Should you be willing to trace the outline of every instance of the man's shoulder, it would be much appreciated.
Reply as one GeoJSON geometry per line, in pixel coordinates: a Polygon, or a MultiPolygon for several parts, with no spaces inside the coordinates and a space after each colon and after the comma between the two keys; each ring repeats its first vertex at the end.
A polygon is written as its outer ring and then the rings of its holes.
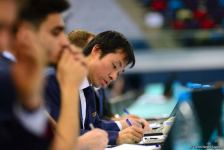
{"type": "Polygon", "coordinates": [[[0,71],[3,73],[10,70],[11,64],[12,63],[0,57],[0,71]]]}
{"type": "Polygon", "coordinates": [[[0,58],[0,80],[1,84],[3,82],[9,82],[7,81],[11,80],[11,63],[8,62],[0,58]]]}

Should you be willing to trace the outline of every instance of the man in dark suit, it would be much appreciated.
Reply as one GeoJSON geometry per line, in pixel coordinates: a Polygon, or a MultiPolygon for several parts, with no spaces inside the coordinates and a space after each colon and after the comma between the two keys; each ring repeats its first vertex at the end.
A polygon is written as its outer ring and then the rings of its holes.
{"type": "MultiPolygon", "coordinates": [[[[1,116],[0,129],[0,147],[4,149],[49,149],[50,142],[53,138],[51,145],[51,149],[73,149],[76,144],[78,125],[77,116],[77,104],[78,94],[73,91],[69,92],[69,89],[73,89],[78,87],[84,76],[86,71],[85,62],[83,58],[80,54],[73,54],[69,52],[71,48],[67,39],[63,31],[64,25],[60,13],[68,8],[68,3],[63,0],[53,1],[55,0],[29,0],[19,13],[19,20],[16,32],[15,42],[16,62],[11,68],[11,62],[3,57],[1,59],[1,79],[0,84],[2,89],[7,88],[0,93],[6,91],[6,93],[0,94],[0,99],[8,104],[5,108],[7,110],[0,113],[8,117],[1,116]],[[60,120],[55,130],[57,134],[53,137],[48,135],[48,121],[44,113],[45,109],[42,102],[43,68],[46,64],[48,51],[54,51],[55,57],[51,57],[50,61],[56,61],[60,58],[60,64],[65,64],[58,67],[61,71],[60,76],[66,76],[67,78],[63,81],[59,78],[64,88],[68,90],[63,92],[62,103],[67,105],[61,109],[63,110],[60,115],[60,120]],[[73,64],[74,68],[79,70],[79,74],[74,78],[70,78],[72,71],[70,64],[73,64]],[[10,95],[16,87],[16,97],[10,97],[10,95]],[[67,118],[68,114],[74,118],[72,120],[67,118]],[[67,97],[72,99],[67,104],[67,97]],[[9,111],[13,118],[7,116],[9,111]],[[10,85],[12,80],[14,85],[10,85]],[[6,83],[6,87],[3,83],[6,83]]],[[[10,38],[8,36],[12,29],[13,21],[11,21],[9,25],[5,20],[13,12],[15,11],[11,10],[12,6],[8,7],[8,3],[15,2],[12,0],[2,0],[0,3],[1,10],[5,11],[5,13],[1,13],[0,18],[1,27],[0,28],[0,50],[8,49],[9,47],[5,46],[10,38]],[[4,14],[6,18],[2,17],[4,14]]]]}
{"type": "MultiPolygon", "coordinates": [[[[17,1],[13,0],[0,0],[0,8],[1,12],[0,17],[0,64],[0,112],[0,149],[10,149],[8,150],[15,149],[35,149],[38,148],[45,149],[49,142],[49,138],[40,138],[34,133],[35,131],[29,128],[29,129],[24,126],[26,123],[22,122],[25,120],[20,120],[23,116],[27,105],[22,106],[24,101],[16,101],[15,93],[15,89],[14,85],[12,81],[11,65],[12,65],[15,57],[8,52],[2,50],[11,49],[12,39],[11,41],[13,27],[18,9],[17,1]],[[37,145],[35,148],[31,146],[37,145]],[[29,142],[24,144],[24,141],[29,142]],[[19,115],[20,119],[17,118],[19,115]],[[14,113],[17,112],[17,114],[14,113]]],[[[39,111],[34,114],[40,114],[39,111]]],[[[45,134],[46,137],[49,135],[45,134]]]]}
{"type": "Polygon", "coordinates": [[[11,92],[10,87],[12,86],[10,82],[11,82],[8,78],[10,74],[9,75],[10,70],[9,69],[10,63],[11,61],[7,58],[3,56],[1,52],[4,50],[8,49],[11,45],[11,43],[10,39],[12,36],[12,26],[13,26],[16,19],[16,14],[18,10],[18,6],[15,0],[4,0],[0,1],[0,11],[1,9],[0,18],[0,64],[0,80],[2,81],[0,85],[0,100],[1,98],[0,105],[0,120],[8,118],[10,115],[9,114],[11,110],[7,109],[10,108],[9,103],[6,103],[2,101],[3,98],[12,99],[13,95],[13,94],[6,95],[9,91],[11,92]]]}
{"type": "MultiPolygon", "coordinates": [[[[138,121],[131,120],[134,126],[129,127],[125,120],[114,122],[116,121],[107,121],[99,119],[97,112],[96,114],[95,97],[92,85],[93,87],[105,87],[111,82],[117,79],[117,76],[122,73],[127,65],[131,64],[131,67],[134,66],[135,60],[134,56],[133,51],[129,43],[122,34],[114,31],[106,31],[98,35],[92,40],[90,42],[85,49],[84,53],[87,57],[89,65],[89,73],[87,77],[81,86],[79,90],[80,98],[80,119],[81,133],[85,133],[86,131],[90,130],[89,124],[92,123],[97,127],[103,129],[107,131],[109,135],[109,144],[134,143],[140,141],[143,135],[143,130],[140,126],[138,121]]],[[[47,102],[50,107],[50,114],[57,120],[58,115],[60,111],[60,89],[57,82],[56,73],[52,72],[48,74],[47,79],[48,81],[45,92],[47,102]]],[[[144,129],[148,129],[148,124],[146,124],[144,129]]]]}
{"type": "MultiPolygon", "coordinates": [[[[140,118],[134,115],[127,115],[117,118],[115,118],[115,116],[112,112],[110,108],[110,103],[109,105],[108,98],[106,92],[104,88],[94,88],[95,93],[96,97],[96,108],[99,118],[103,119],[108,120],[114,119],[119,120],[130,118],[140,118]]],[[[84,51],[84,49],[87,45],[95,36],[94,34],[85,30],[74,30],[69,33],[68,34],[68,38],[72,44],[82,52],[84,51]]]]}

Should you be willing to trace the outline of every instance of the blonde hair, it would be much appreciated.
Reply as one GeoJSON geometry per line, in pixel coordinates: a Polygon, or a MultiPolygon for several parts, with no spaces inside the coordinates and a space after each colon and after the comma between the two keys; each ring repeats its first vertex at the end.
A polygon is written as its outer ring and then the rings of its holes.
{"type": "Polygon", "coordinates": [[[72,44],[73,44],[78,47],[83,49],[90,41],[91,39],[95,37],[96,36],[92,33],[84,30],[75,30],[73,31],[68,34],[68,38],[72,44]]]}

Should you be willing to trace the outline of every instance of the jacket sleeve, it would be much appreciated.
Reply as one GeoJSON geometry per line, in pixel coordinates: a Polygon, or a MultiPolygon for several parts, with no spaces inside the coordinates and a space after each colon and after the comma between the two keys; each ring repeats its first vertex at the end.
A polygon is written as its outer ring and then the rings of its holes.
{"type": "MultiPolygon", "coordinates": [[[[108,133],[109,143],[107,144],[112,145],[116,145],[116,140],[118,136],[119,131],[105,131],[108,133]]],[[[82,135],[88,132],[89,131],[91,130],[88,130],[80,129],[80,135],[82,135]]]]}
{"type": "Polygon", "coordinates": [[[97,117],[95,121],[95,126],[102,129],[106,130],[119,131],[120,131],[119,127],[117,125],[114,121],[111,121],[103,120],[98,117],[97,117]]]}

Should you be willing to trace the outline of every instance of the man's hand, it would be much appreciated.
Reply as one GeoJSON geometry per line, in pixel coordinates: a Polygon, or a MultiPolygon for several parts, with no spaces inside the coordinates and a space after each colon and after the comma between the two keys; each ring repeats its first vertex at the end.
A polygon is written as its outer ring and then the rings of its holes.
{"type": "Polygon", "coordinates": [[[126,117],[128,118],[124,117],[126,118],[120,120],[121,126],[122,124],[122,129],[125,129],[129,127],[128,123],[127,123],[126,119],[130,119],[129,120],[133,126],[135,126],[143,129],[145,133],[146,132],[150,132],[151,130],[151,129],[148,122],[144,119],[143,118],[135,117],[130,118],[126,117]]]}
{"type": "Polygon", "coordinates": [[[74,147],[75,146],[77,142],[77,138],[79,134],[79,122],[78,118],[79,100],[79,87],[87,73],[87,65],[85,59],[82,54],[82,53],[70,46],[63,50],[57,66],[57,74],[56,74],[59,84],[61,92],[61,104],[60,115],[58,121],[53,148],[58,149],[70,149],[74,147]]]}
{"type": "Polygon", "coordinates": [[[95,130],[92,130],[79,137],[78,142],[78,150],[104,150],[108,142],[108,134],[103,130],[97,129],[93,129],[95,130]]]}
{"type": "Polygon", "coordinates": [[[138,121],[140,122],[143,128],[144,132],[145,133],[153,131],[152,130],[150,127],[150,126],[149,122],[142,118],[141,117],[138,121]]]}
{"type": "Polygon", "coordinates": [[[14,82],[21,104],[26,108],[30,110],[33,110],[39,107],[39,106],[42,102],[42,100],[41,95],[42,97],[43,81],[44,77],[43,76],[43,69],[47,62],[46,57],[47,57],[46,52],[41,45],[39,40],[38,39],[35,35],[33,31],[25,28],[22,28],[17,34],[14,44],[14,47],[13,47],[17,61],[13,66],[12,69],[12,75],[14,82]]]}
{"type": "Polygon", "coordinates": [[[131,126],[119,132],[118,138],[117,139],[116,144],[122,144],[126,143],[130,144],[132,143],[136,143],[140,142],[143,136],[143,129],[135,126],[131,126]]]}
{"type": "Polygon", "coordinates": [[[61,88],[70,88],[74,89],[78,87],[79,87],[83,80],[87,75],[87,63],[84,57],[80,51],[75,49],[73,46],[69,46],[71,47],[64,49],[64,50],[60,58],[57,68],[57,77],[61,88]]]}

